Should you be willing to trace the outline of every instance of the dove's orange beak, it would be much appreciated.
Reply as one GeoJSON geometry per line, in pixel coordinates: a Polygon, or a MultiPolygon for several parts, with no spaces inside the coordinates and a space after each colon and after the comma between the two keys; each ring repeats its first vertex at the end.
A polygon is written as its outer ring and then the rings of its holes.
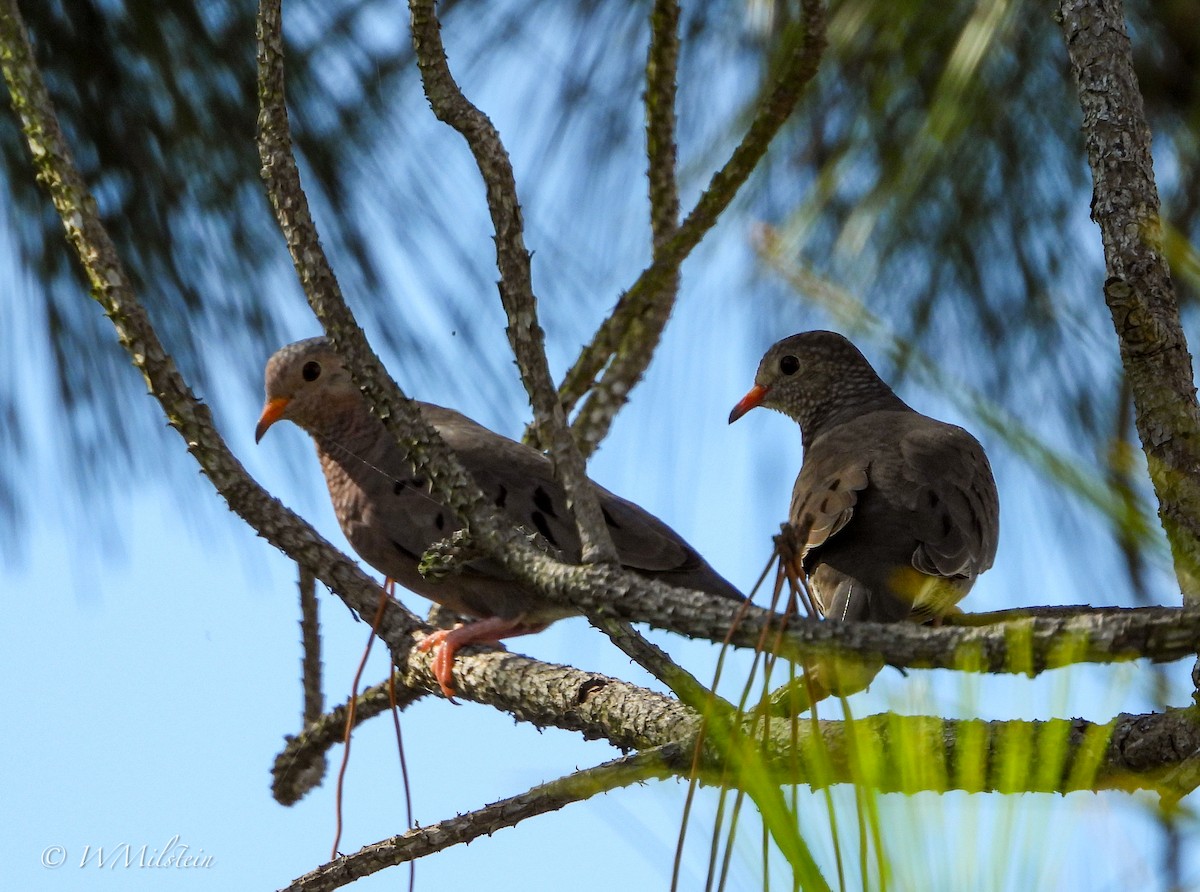
{"type": "Polygon", "coordinates": [[[286,396],[268,400],[263,410],[255,430],[255,438],[256,444],[260,441],[270,427],[276,422],[281,419],[290,401],[286,396]]]}
{"type": "Polygon", "coordinates": [[[735,406],[732,410],[729,416],[728,422],[733,423],[753,408],[758,407],[762,402],[768,392],[769,388],[762,385],[755,385],[735,406]]]}

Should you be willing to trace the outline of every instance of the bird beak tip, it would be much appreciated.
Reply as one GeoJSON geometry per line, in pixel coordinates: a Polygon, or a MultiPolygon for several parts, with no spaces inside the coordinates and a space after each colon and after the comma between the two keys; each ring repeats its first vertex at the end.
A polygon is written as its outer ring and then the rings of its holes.
{"type": "Polygon", "coordinates": [[[731,411],[727,422],[732,424],[752,409],[758,407],[768,392],[768,387],[756,384],[734,407],[731,411]]]}
{"type": "Polygon", "coordinates": [[[276,398],[268,401],[261,415],[255,430],[255,441],[257,445],[269,428],[283,416],[289,402],[288,398],[276,398]]]}

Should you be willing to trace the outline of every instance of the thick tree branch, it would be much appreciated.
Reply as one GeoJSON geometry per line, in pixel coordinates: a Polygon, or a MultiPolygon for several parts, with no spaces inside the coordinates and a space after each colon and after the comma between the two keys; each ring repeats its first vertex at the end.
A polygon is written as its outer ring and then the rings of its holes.
{"type": "Polygon", "coordinates": [[[532,405],[540,444],[547,449],[568,497],[580,533],[583,562],[616,562],[616,553],[602,515],[595,491],[586,475],[586,463],[566,423],[565,414],[557,395],[544,350],[544,333],[538,322],[536,300],[533,290],[529,255],[524,242],[522,217],[511,162],[496,129],[487,116],[465,97],[450,71],[433,0],[410,0],[413,45],[427,98],[437,118],[451,126],[465,138],[485,182],[487,201],[495,232],[500,297],[508,319],[507,333],[532,405]]]}
{"type": "MultiPolygon", "coordinates": [[[[559,390],[560,399],[569,412],[614,356],[634,355],[643,341],[652,346],[656,339],[645,340],[660,295],[668,292],[681,264],[718,219],[761,160],[774,136],[795,108],[807,84],[815,74],[825,46],[825,9],[820,0],[803,0],[801,21],[786,32],[782,40],[785,50],[783,60],[746,133],[726,164],[712,177],[709,186],[674,234],[659,246],[652,263],[622,297],[567,374],[559,390]]],[[[607,373],[572,425],[583,450],[589,454],[601,440],[616,410],[626,401],[628,391],[642,373],[623,362],[610,381],[607,373]]]]}
{"type": "Polygon", "coordinates": [[[296,880],[286,888],[287,892],[327,892],[384,869],[514,826],[528,818],[558,810],[569,803],[581,801],[603,792],[675,773],[681,768],[681,757],[677,748],[669,747],[619,759],[537,786],[522,794],[502,800],[475,811],[408,832],[368,846],[357,852],[326,864],[296,880]]]}
{"type": "Polygon", "coordinates": [[[1159,199],[1153,173],[1151,137],[1134,68],[1122,0],[1062,0],[1058,13],[1083,113],[1083,128],[1093,180],[1092,218],[1100,227],[1106,262],[1105,294],[1119,341],[1121,358],[1133,394],[1138,430],[1159,504],[1159,514],[1170,542],[1180,587],[1188,604],[1200,604],[1200,411],[1174,287],[1162,249],[1163,239],[1159,199]]]}

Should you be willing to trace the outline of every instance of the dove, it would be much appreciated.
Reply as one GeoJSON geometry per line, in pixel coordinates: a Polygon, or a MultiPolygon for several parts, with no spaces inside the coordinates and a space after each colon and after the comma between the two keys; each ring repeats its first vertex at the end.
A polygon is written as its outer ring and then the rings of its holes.
{"type": "MultiPolygon", "coordinates": [[[[958,610],[955,605],[994,562],[999,536],[999,500],[990,464],[979,442],[963,428],[920,414],[899,398],[851,342],[833,331],[812,331],[793,335],[773,345],[760,362],[754,385],[729,413],[730,424],[758,405],[779,411],[798,423],[802,432],[803,462],[792,492],[788,523],[798,540],[792,566],[807,582],[817,608],[826,619],[886,623],[929,620],[958,610]]],[[[809,672],[826,693],[849,694],[866,686],[882,666],[882,662],[831,660],[809,672]]]]}
{"type": "MultiPolygon", "coordinates": [[[[402,586],[444,606],[469,621],[451,630],[439,630],[422,641],[421,649],[435,648],[433,672],[445,696],[454,695],[452,668],[456,652],[466,645],[541,631],[552,622],[579,612],[549,601],[512,578],[497,561],[484,557],[470,560],[442,579],[426,579],[417,569],[422,556],[431,546],[449,539],[463,527],[455,514],[431,495],[427,477],[376,418],[328,339],[319,336],[284,346],[271,357],[265,369],[266,402],[255,432],[257,443],[275,423],[287,419],[311,435],[339,524],[353,550],[371,567],[402,586]]],[[[581,560],[580,540],[564,491],[555,478],[551,462],[542,452],[497,434],[452,409],[418,401],[419,413],[443,438],[492,504],[546,549],[568,563],[581,560]]],[[[619,562],[630,571],[682,587],[741,601],[745,598],[672,529],[645,510],[593,483],[619,562]]]]}

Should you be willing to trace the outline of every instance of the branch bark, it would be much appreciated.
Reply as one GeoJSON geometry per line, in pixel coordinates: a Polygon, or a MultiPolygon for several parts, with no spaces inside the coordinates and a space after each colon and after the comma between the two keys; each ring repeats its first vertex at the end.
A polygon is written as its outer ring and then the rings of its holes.
{"type": "Polygon", "coordinates": [[[495,552],[529,547],[513,530],[502,524],[472,478],[411,401],[401,391],[368,344],[364,334],[345,301],[314,224],[294,156],[286,107],[281,8],[281,0],[263,0],[259,7],[257,31],[258,93],[259,101],[258,144],[267,193],[307,299],[371,407],[400,446],[430,475],[432,493],[469,525],[475,542],[495,552]]]}
{"type": "Polygon", "coordinates": [[[1177,578],[1187,604],[1200,605],[1200,422],[1191,360],[1182,327],[1174,287],[1162,249],[1163,239],[1158,192],[1154,181],[1150,131],[1134,68],[1122,0],[1062,0],[1058,13],[1083,114],[1083,129],[1093,180],[1092,218],[1100,227],[1108,276],[1103,289],[1119,341],[1121,359],[1132,390],[1136,411],[1135,423],[1147,458],[1162,521],[1172,550],[1177,578]]]}

